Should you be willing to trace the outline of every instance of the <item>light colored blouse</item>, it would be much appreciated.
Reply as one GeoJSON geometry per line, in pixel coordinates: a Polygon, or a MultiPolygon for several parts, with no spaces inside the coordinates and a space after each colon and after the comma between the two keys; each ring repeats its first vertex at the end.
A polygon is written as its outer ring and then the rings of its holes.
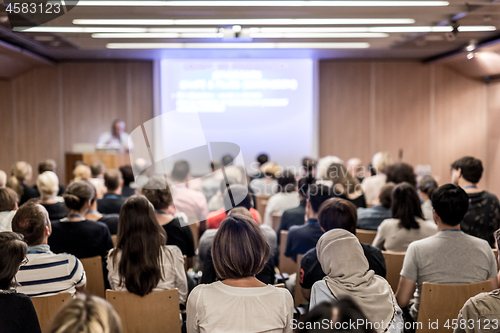
{"type": "MultiPolygon", "coordinates": [[[[162,247],[162,259],[161,266],[163,269],[162,278],[154,290],[161,290],[177,288],[179,293],[179,302],[184,304],[186,301],[188,290],[186,274],[184,268],[184,259],[181,251],[177,246],[170,245],[162,247]]],[[[120,250],[116,257],[116,265],[114,264],[114,260],[110,256],[114,249],[110,249],[107,259],[108,277],[112,290],[126,291],[125,285],[120,285],[120,278],[118,270],[118,266],[121,255],[120,250]]]]}
{"type": "Polygon", "coordinates": [[[284,288],[279,288],[269,285],[262,287],[252,287],[246,288],[229,286],[219,281],[206,285],[199,285],[193,289],[189,296],[187,304],[187,333],[208,332],[212,333],[233,332],[264,332],[274,333],[283,332],[292,333],[291,323],[294,305],[290,292],[284,288]]]}
{"type": "Polygon", "coordinates": [[[437,225],[432,221],[426,221],[417,217],[416,220],[419,223],[420,229],[411,229],[409,230],[399,226],[400,219],[387,219],[382,222],[378,228],[377,233],[372,245],[382,250],[394,252],[405,252],[411,242],[432,236],[437,233],[437,225]]]}
{"type": "Polygon", "coordinates": [[[264,220],[263,224],[272,227],[272,214],[274,213],[278,214],[282,214],[285,210],[296,207],[300,204],[300,200],[297,190],[292,192],[280,192],[275,194],[269,198],[266,208],[264,216],[264,220]]]}

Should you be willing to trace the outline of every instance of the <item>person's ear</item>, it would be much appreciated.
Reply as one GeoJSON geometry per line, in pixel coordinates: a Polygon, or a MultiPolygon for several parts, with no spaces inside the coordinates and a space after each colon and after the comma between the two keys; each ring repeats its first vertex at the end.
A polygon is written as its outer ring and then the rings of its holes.
{"type": "Polygon", "coordinates": [[[433,218],[436,224],[437,224],[438,221],[441,222],[441,220],[439,216],[436,212],[437,211],[433,210],[433,218]]]}
{"type": "Polygon", "coordinates": [[[47,237],[49,237],[51,234],[51,229],[50,224],[46,226],[44,231],[44,235],[47,237]]]}
{"type": "Polygon", "coordinates": [[[18,208],[18,204],[19,203],[15,202],[15,205],[13,210],[18,210],[19,206],[18,208]]]}

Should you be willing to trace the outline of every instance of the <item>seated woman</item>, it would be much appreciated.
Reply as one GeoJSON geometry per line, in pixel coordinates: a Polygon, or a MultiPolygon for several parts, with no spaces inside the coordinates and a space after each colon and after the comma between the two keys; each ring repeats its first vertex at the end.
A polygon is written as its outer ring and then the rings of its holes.
{"type": "Polygon", "coordinates": [[[427,175],[422,177],[418,183],[418,193],[423,203],[421,205],[422,212],[425,220],[434,221],[433,216],[433,209],[430,198],[432,197],[432,193],[439,187],[435,179],[431,175],[427,175]]]}
{"type": "Polygon", "coordinates": [[[89,182],[88,184],[93,188],[93,192],[94,194],[91,199],[91,204],[90,209],[86,212],[85,217],[88,220],[100,222],[104,223],[108,228],[112,236],[117,234],[119,214],[104,214],[100,213],[97,209],[97,200],[98,198],[96,189],[93,184],[89,182]]]}
{"type": "Polygon", "coordinates": [[[132,293],[143,296],[155,290],[170,289],[177,288],[179,292],[179,300],[181,304],[185,303],[188,289],[183,257],[182,253],[177,246],[166,245],[167,236],[164,230],[159,224],[154,213],[153,205],[143,195],[133,195],[126,200],[121,209],[118,230],[116,248],[110,251],[107,259],[108,279],[113,290],[127,290],[132,293]]]}
{"type": "Polygon", "coordinates": [[[255,277],[264,267],[270,255],[270,248],[258,225],[251,218],[241,215],[234,215],[226,218],[218,230],[213,242],[212,251],[213,261],[218,277],[222,280],[209,284],[202,284],[193,289],[189,297],[187,305],[187,332],[292,332],[291,323],[293,316],[293,298],[287,289],[264,284],[255,277]]]}
{"type": "Polygon", "coordinates": [[[67,216],[67,209],[61,198],[56,196],[59,191],[59,181],[57,176],[54,172],[50,171],[46,171],[38,176],[37,181],[37,187],[40,193],[40,204],[45,207],[49,215],[49,220],[58,220],[63,218],[67,216]]]}
{"type": "Polygon", "coordinates": [[[300,200],[296,187],[296,180],[294,175],[291,170],[286,170],[277,178],[278,184],[277,189],[277,193],[271,196],[267,202],[266,209],[264,215],[264,225],[272,226],[272,214],[282,214],[285,210],[299,206],[300,200]]]}
{"type": "Polygon", "coordinates": [[[49,331],[49,333],[89,332],[98,333],[118,333],[122,332],[121,321],[118,315],[110,304],[105,300],[95,296],[82,294],[72,300],[64,307],[60,310],[52,321],[49,331]]]}
{"type": "Polygon", "coordinates": [[[26,258],[28,250],[22,236],[16,233],[10,232],[0,232],[0,324],[0,332],[5,333],[23,333],[27,332],[34,333],[42,332],[41,331],[36,312],[30,298],[24,294],[15,292],[16,283],[14,278],[19,270],[20,266],[27,263],[26,258]]]}
{"type": "Polygon", "coordinates": [[[399,307],[390,286],[386,280],[369,269],[369,265],[359,241],[351,232],[343,229],[332,229],[324,234],[320,239],[316,247],[318,259],[326,276],[323,280],[315,282],[311,290],[310,309],[325,301],[329,302],[336,301],[343,297],[349,296],[357,303],[370,322],[379,324],[376,332],[403,332],[396,327],[403,325],[402,311],[399,307]],[[386,331],[384,329],[393,325],[395,326],[386,331]],[[381,327],[382,320],[385,326],[381,327]]]}
{"type": "Polygon", "coordinates": [[[356,177],[353,177],[346,167],[342,164],[338,163],[334,163],[329,166],[326,176],[326,179],[332,182],[333,191],[336,196],[344,198],[350,201],[358,208],[366,208],[366,202],[364,193],[363,188],[356,177]]]}
{"type": "Polygon", "coordinates": [[[164,178],[160,177],[151,177],[140,191],[153,205],[156,218],[158,222],[163,228],[167,235],[167,245],[175,245],[181,250],[182,254],[187,256],[187,258],[192,258],[195,254],[195,248],[193,235],[191,229],[184,224],[181,224],[180,218],[174,217],[175,208],[173,211],[173,200],[171,192],[164,178]]]}
{"type": "Polygon", "coordinates": [[[392,192],[392,205],[391,203],[392,218],[384,220],[378,228],[377,234],[372,245],[382,250],[397,252],[406,252],[408,246],[411,242],[425,238],[434,235],[437,231],[437,225],[432,221],[425,221],[422,213],[420,200],[414,187],[408,183],[404,182],[395,186],[392,192]]]}
{"type": "Polygon", "coordinates": [[[19,200],[18,205],[20,206],[27,201],[32,198],[38,197],[37,191],[30,186],[26,185],[32,180],[32,168],[30,164],[23,161],[19,161],[12,167],[11,176],[7,181],[6,186],[11,188],[18,194],[19,200]]]}
{"type": "Polygon", "coordinates": [[[104,258],[113,246],[110,233],[107,226],[101,222],[97,222],[86,219],[85,216],[91,205],[91,199],[95,194],[92,186],[87,181],[81,180],[72,183],[68,186],[66,192],[63,196],[68,212],[68,217],[52,222],[52,233],[48,240],[51,250],[55,253],[61,253],[66,252],[74,255],[80,259],[98,256],[104,258]]]}

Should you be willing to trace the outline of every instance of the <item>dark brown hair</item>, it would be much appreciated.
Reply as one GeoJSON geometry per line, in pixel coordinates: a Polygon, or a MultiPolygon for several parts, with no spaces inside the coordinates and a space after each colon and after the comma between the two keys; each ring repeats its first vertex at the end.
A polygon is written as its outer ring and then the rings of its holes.
{"type": "Polygon", "coordinates": [[[325,201],[321,206],[318,213],[318,222],[325,232],[334,229],[344,229],[356,235],[357,216],[357,210],[354,204],[347,200],[339,198],[332,198],[325,201]]]}
{"type": "Polygon", "coordinates": [[[13,232],[0,232],[0,290],[7,290],[15,286],[15,282],[14,278],[17,273],[22,262],[27,254],[27,245],[23,240],[23,236],[13,232]]]}
{"type": "Polygon", "coordinates": [[[151,177],[148,181],[144,187],[140,189],[141,194],[145,196],[153,205],[156,210],[159,210],[167,208],[173,203],[172,195],[169,187],[167,183],[163,177],[151,177]]]}
{"type": "Polygon", "coordinates": [[[484,169],[481,160],[470,156],[466,156],[459,159],[452,163],[451,168],[453,170],[461,170],[461,174],[464,179],[474,184],[478,183],[482,176],[484,169]]]}
{"type": "Polygon", "coordinates": [[[282,192],[287,193],[292,192],[296,190],[296,183],[295,176],[290,170],[286,170],[277,178],[278,186],[278,192],[282,192]]]}
{"type": "Polygon", "coordinates": [[[435,190],[439,187],[436,181],[433,177],[429,175],[426,175],[422,177],[418,183],[418,190],[426,195],[430,198],[428,199],[432,198],[432,195],[435,190]]]}
{"type": "Polygon", "coordinates": [[[18,195],[13,189],[5,187],[7,188],[0,188],[0,212],[5,211],[10,211],[14,210],[16,202],[18,201],[18,195]]]}
{"type": "Polygon", "coordinates": [[[211,249],[214,267],[218,277],[221,279],[226,279],[231,278],[235,279],[252,276],[261,272],[268,260],[270,255],[270,248],[258,224],[252,219],[242,215],[233,215],[224,219],[215,235],[211,249]]]}
{"type": "Polygon", "coordinates": [[[387,175],[386,182],[392,182],[397,185],[404,182],[408,183],[415,188],[417,184],[416,181],[416,175],[412,166],[406,163],[396,163],[391,165],[386,168],[385,173],[387,175]]]}
{"type": "Polygon", "coordinates": [[[80,181],[75,181],[70,184],[63,195],[64,200],[67,207],[72,210],[80,211],[87,201],[92,200],[95,196],[95,191],[93,187],[85,180],[78,180],[80,181]]]}
{"type": "Polygon", "coordinates": [[[23,235],[26,242],[29,246],[40,245],[43,239],[45,229],[50,223],[47,212],[44,207],[39,204],[37,200],[29,200],[18,209],[12,220],[12,230],[23,235]]]}
{"type": "Polygon", "coordinates": [[[379,197],[380,204],[385,208],[390,209],[392,204],[392,192],[395,185],[391,182],[384,184],[382,188],[381,189],[379,197]]]}
{"type": "Polygon", "coordinates": [[[118,265],[118,270],[120,277],[120,284],[125,286],[128,291],[138,295],[143,296],[151,292],[158,284],[162,277],[162,270],[161,266],[162,258],[162,246],[166,244],[166,234],[163,228],[159,224],[155,216],[152,204],[143,195],[133,195],[126,200],[121,209],[118,223],[117,242],[116,248],[110,255],[116,266],[116,257],[120,249],[121,255],[118,265]]]}
{"type": "Polygon", "coordinates": [[[117,190],[120,186],[121,185],[122,177],[121,172],[117,169],[109,169],[105,172],[104,177],[104,183],[108,191],[113,191],[117,190]]]}
{"type": "Polygon", "coordinates": [[[392,204],[391,208],[392,214],[392,218],[399,219],[399,226],[409,230],[412,229],[419,229],[420,227],[416,219],[416,217],[424,219],[421,207],[421,203],[417,193],[415,187],[405,181],[395,186],[392,192],[392,204]]]}
{"type": "Polygon", "coordinates": [[[242,215],[250,218],[253,219],[253,217],[248,209],[244,207],[235,207],[227,212],[227,216],[242,215]]]}

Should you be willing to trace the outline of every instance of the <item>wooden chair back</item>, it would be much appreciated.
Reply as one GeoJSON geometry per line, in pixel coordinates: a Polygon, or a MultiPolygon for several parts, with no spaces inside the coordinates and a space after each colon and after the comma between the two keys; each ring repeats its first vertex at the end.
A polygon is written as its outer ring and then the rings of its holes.
{"type": "Polygon", "coordinates": [[[398,286],[400,278],[400,273],[403,265],[405,254],[404,252],[392,252],[382,251],[385,260],[386,268],[386,279],[390,285],[394,293],[397,291],[398,286]]]}
{"type": "Polygon", "coordinates": [[[377,232],[377,231],[368,230],[356,229],[356,236],[359,240],[360,242],[372,245],[374,239],[375,239],[377,232]]]}
{"type": "Polygon", "coordinates": [[[273,213],[272,216],[272,227],[274,231],[277,231],[279,228],[281,221],[282,214],[273,213]]]}
{"type": "Polygon", "coordinates": [[[65,292],[50,296],[39,297],[35,297],[31,298],[33,304],[37,314],[42,333],[48,332],[50,325],[52,321],[56,315],[60,310],[62,308],[71,301],[72,297],[69,292],[65,292]]]}
{"type": "Polygon", "coordinates": [[[497,263],[497,271],[500,271],[500,264],[498,258],[498,251],[497,249],[493,249],[494,256],[497,263]]]}
{"type": "Polygon", "coordinates": [[[429,332],[434,330],[436,332],[451,332],[454,330],[444,327],[446,321],[451,326],[453,319],[457,319],[459,312],[467,300],[471,297],[475,296],[480,293],[491,291],[491,284],[488,280],[483,282],[464,284],[439,284],[423,282],[418,315],[418,320],[421,324],[416,331],[419,332],[429,332]],[[429,322],[434,323],[438,322],[437,330],[433,327],[429,328],[429,322]]]}
{"type": "Polygon", "coordinates": [[[191,230],[193,237],[194,241],[195,249],[198,249],[198,245],[200,236],[200,230],[199,232],[200,226],[200,222],[195,222],[198,221],[196,218],[190,218],[192,217],[188,218],[189,227],[191,230]]]}
{"type": "Polygon", "coordinates": [[[122,320],[123,333],[162,332],[181,333],[181,328],[179,302],[179,297],[177,288],[168,290],[155,291],[143,297],[124,291],[106,290],[106,299],[114,308],[122,320]]]}
{"type": "Polygon", "coordinates": [[[105,288],[103,272],[102,260],[100,256],[96,256],[90,258],[80,259],[86,273],[87,280],[86,291],[90,294],[103,298],[105,297],[105,288]]]}
{"type": "Polygon", "coordinates": [[[285,252],[287,239],[288,231],[286,231],[282,230],[280,234],[280,239],[279,260],[279,269],[281,273],[286,273],[290,275],[296,272],[296,263],[290,258],[285,256],[285,252]]]}
{"type": "Polygon", "coordinates": [[[265,216],[265,212],[268,200],[269,200],[270,196],[264,195],[257,195],[256,198],[256,208],[257,210],[263,218],[265,216]]]}
{"type": "Polygon", "coordinates": [[[297,307],[302,304],[308,302],[305,298],[302,293],[302,289],[300,285],[301,269],[301,261],[303,256],[304,255],[300,254],[297,256],[296,271],[296,279],[294,291],[294,303],[295,307],[297,307]]]}

